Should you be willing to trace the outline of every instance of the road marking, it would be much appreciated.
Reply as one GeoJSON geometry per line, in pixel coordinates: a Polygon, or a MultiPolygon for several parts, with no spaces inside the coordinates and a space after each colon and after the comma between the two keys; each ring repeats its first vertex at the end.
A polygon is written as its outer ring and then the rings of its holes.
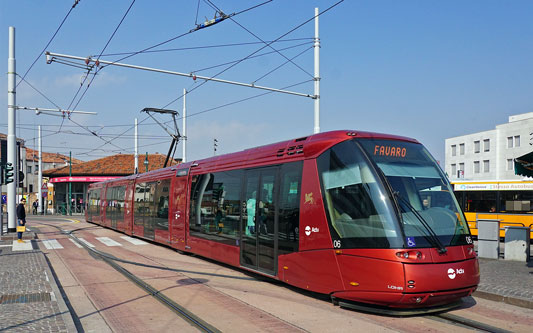
{"type": "Polygon", "coordinates": [[[82,246],[77,242],[73,239],[71,238],[69,238],[70,241],[79,248],[82,248],[82,246]]]}
{"type": "Polygon", "coordinates": [[[83,238],[77,238],[80,242],[84,243],[87,247],[92,248],[96,247],[95,246],[87,241],[83,238]]]}
{"type": "Polygon", "coordinates": [[[50,250],[53,249],[63,249],[63,246],[55,239],[51,239],[49,240],[42,240],[42,242],[46,248],[50,250]]]}
{"type": "Polygon", "coordinates": [[[73,219],[69,219],[63,218],[64,221],[68,221],[69,222],[58,224],[60,225],[75,224],[82,222],[79,220],[73,219]]]}
{"type": "Polygon", "coordinates": [[[96,237],[96,239],[102,243],[107,246],[121,246],[123,245],[107,237],[96,237]]]}
{"type": "Polygon", "coordinates": [[[31,242],[32,241],[26,240],[22,242],[24,243],[20,243],[16,240],[14,240],[13,243],[12,247],[12,251],[24,251],[33,250],[33,248],[31,242]]]}
{"type": "Polygon", "coordinates": [[[134,238],[127,236],[121,236],[119,237],[133,244],[134,245],[143,245],[148,244],[148,243],[139,239],[134,238]]]}
{"type": "Polygon", "coordinates": [[[10,247],[13,245],[11,244],[8,244],[4,245],[0,245],[0,247],[10,247]]]}

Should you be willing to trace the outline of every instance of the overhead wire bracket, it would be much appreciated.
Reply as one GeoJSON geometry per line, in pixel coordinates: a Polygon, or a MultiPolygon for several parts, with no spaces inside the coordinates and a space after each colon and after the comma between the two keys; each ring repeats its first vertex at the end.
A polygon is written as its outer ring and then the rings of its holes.
{"type": "Polygon", "coordinates": [[[199,24],[196,25],[196,28],[190,30],[189,32],[193,32],[219,23],[235,15],[235,13],[230,14],[228,15],[222,12],[223,11],[217,11],[219,12],[215,12],[215,14],[214,18],[210,20],[205,19],[207,20],[203,23],[199,24]],[[217,14],[219,14],[218,18],[217,14]]]}

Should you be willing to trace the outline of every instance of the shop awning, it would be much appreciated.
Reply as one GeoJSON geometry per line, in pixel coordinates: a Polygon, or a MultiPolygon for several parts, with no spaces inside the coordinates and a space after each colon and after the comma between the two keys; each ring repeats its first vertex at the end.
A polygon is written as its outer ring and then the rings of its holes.
{"type": "Polygon", "coordinates": [[[528,177],[533,177],[533,152],[524,155],[516,158],[514,160],[514,165],[515,173],[516,175],[520,175],[528,177]]]}

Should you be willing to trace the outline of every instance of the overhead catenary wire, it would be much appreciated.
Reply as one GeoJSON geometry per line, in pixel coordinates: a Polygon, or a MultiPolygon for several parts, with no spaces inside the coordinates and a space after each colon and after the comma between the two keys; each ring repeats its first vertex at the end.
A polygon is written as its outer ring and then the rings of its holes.
{"type": "Polygon", "coordinates": [[[290,62],[293,63],[292,61],[306,52],[312,50],[313,48],[313,46],[312,46],[308,48],[299,53],[286,61],[275,68],[271,70],[252,82],[254,84],[281,68],[290,62]]]}
{"type": "MultiPolygon", "coordinates": [[[[229,19],[247,32],[277,53],[288,61],[290,62],[305,73],[311,77],[315,77],[313,75],[294,62],[290,59],[288,58],[278,50],[273,47],[272,48],[272,43],[268,43],[248,29],[235,20],[233,17],[229,17],[229,19]]],[[[212,1],[208,0],[207,0],[216,10],[221,11],[212,1]]]]}
{"type": "MultiPolygon", "coordinates": [[[[259,95],[250,97],[239,101],[229,103],[213,108],[206,110],[200,112],[189,116],[194,116],[194,115],[211,111],[225,106],[232,105],[236,103],[263,95],[268,93],[264,93],[259,95]]],[[[273,43],[275,42],[304,25],[313,19],[314,17],[312,18],[289,31],[272,42],[273,43]]],[[[227,68],[223,71],[221,73],[227,70],[232,67],[256,54],[259,50],[252,54],[247,57],[243,58],[239,61],[237,61],[234,65],[227,68]]],[[[321,15],[329,10],[343,1],[340,1],[335,4],[317,15],[321,15]]],[[[201,85],[206,83],[208,81],[204,81],[202,84],[195,86],[194,90],[200,87],[201,85]]],[[[130,55],[131,56],[137,54],[142,53],[142,50],[130,55]]],[[[265,48],[267,46],[260,48],[260,50],[265,48]]],[[[166,105],[165,107],[171,104],[171,103],[166,105]]],[[[310,82],[310,80],[304,82],[310,82]]],[[[108,141],[113,141],[112,139],[108,141]]],[[[153,46],[156,47],[158,46],[153,46]]],[[[177,100],[180,98],[176,99],[177,100]]]]}
{"type": "MultiPolygon", "coordinates": [[[[118,30],[129,13],[134,4],[136,0],[132,0],[130,5],[122,17],[120,21],[115,29],[111,35],[97,58],[97,61],[108,46],[118,30]]],[[[74,109],[78,106],[81,101],[94,80],[99,70],[98,66],[96,64],[96,68],[91,79],[82,95],[80,97],[77,103],[75,104],[74,109]]],[[[88,75],[84,79],[74,97],[69,105],[68,109],[70,109],[73,103],[87,79],[89,75],[90,70],[88,70],[88,75]]]]}
{"type": "Polygon", "coordinates": [[[43,97],[52,104],[59,109],[61,109],[59,106],[43,93],[39,90],[33,85],[24,78],[17,74],[16,74],[20,79],[19,83],[22,82],[24,82],[30,87],[43,97]]]}
{"type": "MultiPolygon", "coordinates": [[[[344,1],[345,0],[341,0],[322,11],[296,26],[272,41],[271,43],[267,43],[266,45],[262,47],[245,57],[221,71],[212,77],[216,77],[234,67],[242,62],[246,60],[267,47],[271,44],[281,39],[295,31],[299,29],[303,26],[312,21],[317,17],[318,17],[329,11],[344,1]]],[[[206,84],[209,80],[207,79],[189,91],[188,90],[188,94],[206,84]]],[[[166,104],[163,108],[165,108],[179,100],[184,97],[179,95],[179,97],[166,104]]]]}
{"type": "Polygon", "coordinates": [[[58,33],[69,16],[75,7],[76,7],[80,0],[75,0],[74,3],[69,10],[52,36],[49,40],[46,45],[43,49],[37,56],[33,62],[23,75],[22,74],[21,79],[22,80],[17,83],[16,88],[23,81],[34,66],[41,56],[46,50],[55,38],[58,33]]]}
{"type": "MultiPolygon", "coordinates": [[[[157,47],[169,42],[193,32],[195,32],[192,30],[187,33],[180,35],[161,43],[159,43],[153,46],[137,52],[133,54],[127,56],[113,62],[114,63],[125,59],[153,48],[157,47]]],[[[97,67],[93,76],[93,77],[87,86],[84,92],[80,97],[74,107],[75,109],[81,101],[85,95],[96,75],[98,71],[108,66],[100,66],[102,67],[95,66],[97,67]]],[[[75,100],[88,76],[88,74],[84,81],[80,86],[73,99],[69,108],[72,106],[72,102],[75,100]]],[[[108,140],[102,139],[108,144],[113,141],[115,139],[108,140]]],[[[88,73],[89,75],[89,71],[94,67],[89,67],[88,73]]],[[[248,10],[245,10],[240,13],[246,12],[248,10]]],[[[264,2],[263,4],[270,2],[271,1],[264,2]]],[[[259,6],[254,6],[255,9],[259,6]]],[[[117,136],[117,138],[119,137],[121,136],[117,136]]],[[[103,52],[99,53],[102,54],[103,52]]],[[[124,19],[125,15],[123,18],[124,19]]]]}
{"type": "MultiPolygon", "coordinates": [[[[144,51],[143,53],[155,53],[164,52],[183,51],[187,51],[201,49],[219,48],[232,47],[254,45],[259,44],[263,44],[263,42],[238,42],[240,43],[217,44],[213,45],[197,46],[186,47],[165,49],[144,51]]],[[[311,37],[306,37],[302,38],[297,38],[280,40],[275,43],[288,42],[292,42],[306,40],[313,42],[314,39],[311,37]]],[[[122,52],[118,53],[102,54],[101,57],[114,56],[131,55],[137,53],[137,51],[131,51],[129,52],[122,52]]],[[[273,52],[265,53],[266,54],[270,54],[273,52]]],[[[81,68],[86,69],[86,66],[81,68]]],[[[271,42],[270,40],[266,42],[271,42]]]]}
{"type": "MultiPolygon", "coordinates": [[[[207,67],[191,71],[191,73],[198,73],[206,70],[213,69],[215,68],[224,66],[238,62],[240,60],[235,60],[233,61],[227,62],[220,64],[207,67]]],[[[312,41],[303,43],[279,49],[279,51],[287,50],[315,43],[312,41]]],[[[249,60],[268,55],[275,53],[277,52],[273,51],[270,51],[268,52],[262,53],[248,58],[247,60],[249,60]]]]}
{"type": "MultiPolygon", "coordinates": [[[[112,65],[114,63],[120,62],[124,60],[139,54],[141,54],[158,47],[164,45],[181,38],[194,32],[196,32],[192,30],[186,32],[166,40],[140,50],[127,55],[127,56],[120,58],[105,66],[102,66],[102,68],[105,67],[112,65]]],[[[238,15],[254,8],[257,8],[259,5],[257,5],[244,10],[243,10],[234,14],[234,15],[238,15]]],[[[262,5],[272,1],[273,0],[269,0],[261,4],[259,4],[262,5]]]]}

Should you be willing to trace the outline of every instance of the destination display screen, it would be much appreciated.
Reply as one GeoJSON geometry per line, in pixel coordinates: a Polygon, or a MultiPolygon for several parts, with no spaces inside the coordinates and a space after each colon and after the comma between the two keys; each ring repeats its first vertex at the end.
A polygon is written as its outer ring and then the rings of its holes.
{"type": "Polygon", "coordinates": [[[359,139],[357,143],[360,143],[371,159],[377,163],[386,162],[402,162],[415,163],[423,165],[431,165],[433,158],[429,156],[429,155],[422,145],[417,143],[394,140],[359,139]]]}

